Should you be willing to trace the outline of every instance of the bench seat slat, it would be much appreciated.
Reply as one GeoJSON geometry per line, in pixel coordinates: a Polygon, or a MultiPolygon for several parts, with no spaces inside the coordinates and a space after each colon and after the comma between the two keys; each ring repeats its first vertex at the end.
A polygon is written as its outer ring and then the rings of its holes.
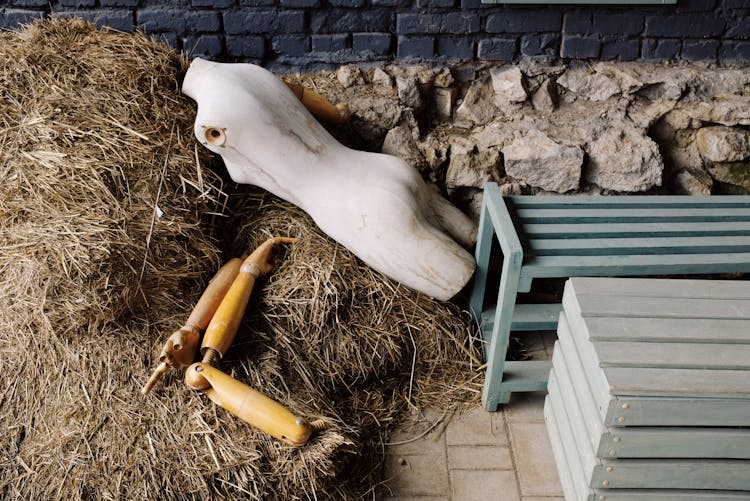
{"type": "Polygon", "coordinates": [[[587,320],[591,317],[609,317],[613,316],[651,318],[712,319],[737,319],[746,320],[750,319],[750,301],[744,300],[688,298],[663,298],[628,296],[605,296],[586,294],[577,294],[576,299],[582,316],[587,320]]]}
{"type": "Polygon", "coordinates": [[[600,367],[662,368],[699,369],[725,369],[750,371],[750,344],[736,345],[731,344],[679,343],[671,343],[602,341],[594,341],[594,345],[600,360],[600,367]]]}
{"type": "Polygon", "coordinates": [[[750,222],[719,223],[713,222],[697,222],[692,223],[609,223],[580,225],[576,224],[528,224],[519,229],[519,235],[523,238],[531,239],[536,238],[634,238],[657,237],[685,237],[708,236],[745,236],[750,235],[750,222]]]}
{"type": "Polygon", "coordinates": [[[520,277],[542,278],[547,277],[602,276],[624,276],[682,274],[695,274],[699,268],[701,274],[720,273],[750,272],[750,253],[734,253],[730,254],[692,254],[609,256],[589,256],[584,260],[576,256],[540,256],[532,259],[522,266],[520,277]]]}
{"type": "MultiPolygon", "coordinates": [[[[739,370],[710,370],[645,368],[634,371],[630,368],[603,368],[604,375],[609,385],[609,390],[611,394],[619,396],[653,396],[664,395],[682,397],[692,397],[697,396],[715,398],[733,398],[750,399],[750,381],[747,371],[739,370]]],[[[750,411],[750,403],[747,410],[750,411]]]]}
{"type": "Polygon", "coordinates": [[[602,238],[580,239],[533,239],[525,242],[524,248],[528,249],[527,255],[537,256],[560,255],[592,256],[601,255],[663,254],[697,254],[750,252],[750,236],[705,236],[703,237],[665,237],[657,239],[651,238],[602,238]]]}
{"type": "Polygon", "coordinates": [[[750,344],[750,320],[722,319],[694,319],[687,323],[683,319],[665,318],[639,318],[605,317],[595,318],[589,317],[586,321],[590,339],[594,341],[650,342],[669,343],[695,343],[750,344]],[[706,337],[710,332],[710,338],[706,337]]]}
{"type": "Polygon", "coordinates": [[[671,279],[637,278],[606,278],[574,277],[569,280],[569,286],[575,294],[606,295],[648,297],[667,297],[721,299],[750,299],[750,281],[687,279],[675,280],[671,279]]]}
{"type": "Polygon", "coordinates": [[[732,195],[718,196],[640,196],[517,196],[505,197],[512,207],[528,209],[566,209],[578,207],[585,208],[591,207],[596,208],[611,209],[617,207],[644,208],[664,207],[679,208],[699,208],[708,206],[728,208],[750,208],[750,196],[736,196],[732,195]]]}
{"type": "Polygon", "coordinates": [[[716,208],[712,207],[683,209],[665,208],[657,206],[649,209],[632,209],[628,208],[608,209],[597,208],[579,209],[518,209],[516,214],[523,224],[572,224],[609,223],[682,222],[711,222],[750,221],[750,208],[716,208]]]}

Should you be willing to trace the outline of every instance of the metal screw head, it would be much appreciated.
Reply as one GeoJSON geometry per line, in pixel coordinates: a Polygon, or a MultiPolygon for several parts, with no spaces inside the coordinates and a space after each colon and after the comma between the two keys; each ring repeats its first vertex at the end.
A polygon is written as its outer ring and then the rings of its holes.
{"type": "Polygon", "coordinates": [[[605,486],[609,485],[609,481],[608,480],[604,480],[600,483],[604,486],[605,486]]]}
{"type": "Polygon", "coordinates": [[[614,437],[613,440],[613,442],[618,443],[622,440],[621,439],[620,437],[614,437]]]}
{"type": "Polygon", "coordinates": [[[625,421],[625,417],[623,416],[619,416],[621,417],[618,417],[617,421],[619,422],[623,422],[625,421]]]}
{"type": "Polygon", "coordinates": [[[611,472],[613,471],[613,467],[609,466],[607,468],[606,466],[606,470],[607,472],[611,472]]]}
{"type": "Polygon", "coordinates": [[[612,456],[616,456],[616,451],[613,449],[612,448],[609,452],[609,455],[612,456]]]}
{"type": "Polygon", "coordinates": [[[630,406],[630,404],[628,403],[623,403],[622,406],[623,409],[628,409],[630,406]]]}

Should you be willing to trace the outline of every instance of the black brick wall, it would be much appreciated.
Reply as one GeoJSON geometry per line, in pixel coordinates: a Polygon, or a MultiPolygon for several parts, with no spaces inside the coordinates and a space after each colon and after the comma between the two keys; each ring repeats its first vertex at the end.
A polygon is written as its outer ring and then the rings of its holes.
{"type": "Polygon", "coordinates": [[[588,6],[584,5],[489,5],[477,0],[51,0],[0,0],[0,29],[10,29],[42,17],[78,16],[100,25],[126,31],[142,29],[193,55],[228,61],[251,61],[272,66],[309,67],[336,65],[341,63],[419,59],[441,61],[491,60],[508,61],[524,56],[546,55],[554,59],[579,58],[629,61],[689,60],[745,65],[750,64],[750,0],[678,0],[677,5],[588,6]]]}

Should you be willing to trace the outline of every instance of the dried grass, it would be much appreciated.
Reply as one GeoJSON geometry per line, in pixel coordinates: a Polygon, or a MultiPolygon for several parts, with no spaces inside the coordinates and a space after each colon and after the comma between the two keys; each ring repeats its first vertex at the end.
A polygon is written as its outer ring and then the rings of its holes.
{"type": "Polygon", "coordinates": [[[384,437],[405,412],[428,404],[449,409],[477,402],[481,383],[472,322],[458,307],[425,298],[373,272],[326,236],[298,209],[252,189],[232,195],[232,218],[212,220],[224,199],[219,178],[204,167],[207,159],[192,137],[193,104],[177,91],[185,62],[168,49],[141,36],[95,30],[82,22],[57,20],[0,36],[0,359],[0,417],[5,429],[0,438],[0,497],[14,499],[202,499],[213,496],[259,499],[348,499],[374,496],[383,477],[384,437]],[[240,334],[220,368],[310,418],[323,417],[332,425],[301,449],[290,448],[244,424],[183,385],[178,374],[170,374],[145,401],[137,392],[153,367],[153,357],[166,335],[183,321],[209,275],[218,268],[218,247],[225,248],[225,259],[254,246],[273,233],[299,237],[272,276],[258,284],[240,334]],[[223,242],[214,242],[213,233],[232,236],[223,242]],[[153,218],[155,205],[163,215],[153,218]]]}

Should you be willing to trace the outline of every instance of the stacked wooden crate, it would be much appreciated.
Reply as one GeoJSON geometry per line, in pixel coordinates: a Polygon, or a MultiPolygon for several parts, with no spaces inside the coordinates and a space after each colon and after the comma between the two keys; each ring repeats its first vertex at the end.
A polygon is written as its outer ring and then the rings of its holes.
{"type": "Polygon", "coordinates": [[[589,278],[571,278],[566,285],[545,406],[545,417],[566,500],[611,501],[695,501],[750,500],[750,282],[721,281],[589,278]]]}

